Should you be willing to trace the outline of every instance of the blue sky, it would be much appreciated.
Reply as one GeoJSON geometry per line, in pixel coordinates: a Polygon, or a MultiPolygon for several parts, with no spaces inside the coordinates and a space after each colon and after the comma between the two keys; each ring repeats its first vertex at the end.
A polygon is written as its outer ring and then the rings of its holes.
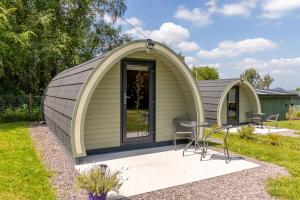
{"type": "MultiPolygon", "coordinates": [[[[300,0],[237,0],[233,1],[209,0],[190,0],[186,1],[172,0],[126,0],[127,8],[125,15],[126,19],[149,38],[160,41],[168,45],[177,52],[182,52],[189,66],[212,65],[218,68],[221,78],[239,77],[240,73],[249,67],[255,67],[262,74],[269,73],[275,80],[272,87],[283,87],[287,89],[294,89],[300,86],[300,0]]],[[[120,21],[123,31],[132,35],[133,38],[141,39],[141,35],[127,25],[120,21]]]]}

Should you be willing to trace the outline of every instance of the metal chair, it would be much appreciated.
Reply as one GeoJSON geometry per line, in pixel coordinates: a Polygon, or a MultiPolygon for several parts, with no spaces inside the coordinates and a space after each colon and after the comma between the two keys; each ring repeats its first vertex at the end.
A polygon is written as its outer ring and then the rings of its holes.
{"type": "Polygon", "coordinates": [[[173,119],[173,127],[174,131],[173,136],[173,143],[175,147],[175,150],[177,150],[176,145],[176,140],[179,139],[187,139],[192,140],[193,136],[193,131],[192,127],[188,127],[182,126],[182,123],[190,123],[191,121],[189,117],[187,116],[180,116],[173,119]]]}
{"type": "Polygon", "coordinates": [[[227,138],[229,131],[232,126],[233,125],[227,125],[229,126],[224,126],[216,128],[210,130],[206,136],[204,137],[203,141],[203,145],[202,149],[201,156],[200,160],[202,161],[202,159],[206,157],[209,142],[217,143],[219,144],[223,144],[223,148],[225,160],[226,164],[229,160],[229,154],[227,142],[227,138]],[[221,132],[223,131],[226,130],[223,140],[215,139],[211,137],[214,133],[221,132]]]}
{"type": "Polygon", "coordinates": [[[261,118],[257,116],[252,112],[246,112],[246,116],[248,119],[249,124],[256,124],[257,121],[261,120],[261,118]]]}
{"type": "Polygon", "coordinates": [[[197,148],[200,149],[201,149],[201,146],[198,140],[198,129],[200,128],[204,128],[208,126],[209,125],[205,122],[203,122],[199,124],[195,121],[192,121],[188,123],[186,122],[181,122],[181,126],[192,128],[192,136],[189,142],[185,147],[183,150],[183,157],[186,150],[187,151],[191,145],[192,147],[193,143],[195,148],[194,152],[196,152],[197,148]]]}
{"type": "Polygon", "coordinates": [[[260,126],[262,129],[264,125],[263,120],[263,116],[266,114],[262,113],[258,113],[246,112],[246,117],[248,118],[250,126],[251,125],[253,125],[260,126]]]}
{"type": "Polygon", "coordinates": [[[277,129],[278,129],[278,125],[277,121],[278,121],[279,114],[273,114],[269,116],[268,116],[266,120],[266,122],[274,122],[277,129]]]}

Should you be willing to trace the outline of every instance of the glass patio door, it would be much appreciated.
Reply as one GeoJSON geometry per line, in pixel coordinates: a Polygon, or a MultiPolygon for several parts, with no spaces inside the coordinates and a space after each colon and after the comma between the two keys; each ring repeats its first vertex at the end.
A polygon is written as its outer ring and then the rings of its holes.
{"type": "Polygon", "coordinates": [[[227,98],[227,124],[238,124],[239,122],[239,87],[237,86],[235,87],[233,87],[229,92],[227,98]]]}
{"type": "Polygon", "coordinates": [[[143,142],[154,142],[154,127],[155,117],[154,113],[155,105],[154,89],[155,64],[154,62],[150,62],[131,60],[123,60],[122,63],[122,131],[122,143],[143,142]]]}

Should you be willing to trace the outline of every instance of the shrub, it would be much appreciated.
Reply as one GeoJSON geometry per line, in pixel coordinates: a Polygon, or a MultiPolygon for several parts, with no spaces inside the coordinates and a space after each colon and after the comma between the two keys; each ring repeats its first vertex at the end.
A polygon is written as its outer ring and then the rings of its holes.
{"type": "Polygon", "coordinates": [[[290,105],[288,109],[288,111],[285,115],[287,120],[288,120],[290,125],[292,124],[292,120],[295,120],[297,116],[297,111],[296,106],[290,105]]]}
{"type": "Polygon", "coordinates": [[[299,119],[300,119],[300,112],[298,111],[296,115],[296,118],[299,119]]]}
{"type": "Polygon", "coordinates": [[[249,125],[245,126],[242,126],[242,127],[238,129],[239,137],[242,139],[253,139],[254,132],[255,128],[253,126],[249,125]]]}
{"type": "Polygon", "coordinates": [[[267,137],[268,138],[267,141],[268,143],[275,146],[279,145],[279,136],[276,134],[268,134],[267,137]]]}
{"type": "Polygon", "coordinates": [[[78,187],[79,187],[86,190],[90,193],[91,193],[95,196],[99,196],[110,191],[113,191],[118,192],[122,184],[120,180],[120,171],[112,172],[108,169],[106,165],[95,165],[89,170],[84,172],[80,175],[79,175],[77,179],[77,183],[78,187]]]}
{"type": "Polygon", "coordinates": [[[212,124],[210,128],[212,129],[216,129],[220,127],[218,124],[214,123],[215,124],[212,124]]]}
{"type": "Polygon", "coordinates": [[[12,108],[8,108],[1,112],[0,113],[0,123],[10,122],[27,121],[37,121],[41,119],[41,115],[40,108],[38,107],[34,107],[31,112],[31,114],[27,105],[28,104],[24,104],[14,109],[12,108]]]}

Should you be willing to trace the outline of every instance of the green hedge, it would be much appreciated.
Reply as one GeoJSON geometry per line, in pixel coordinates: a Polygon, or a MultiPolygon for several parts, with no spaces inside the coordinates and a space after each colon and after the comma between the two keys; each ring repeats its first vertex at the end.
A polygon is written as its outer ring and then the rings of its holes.
{"type": "Polygon", "coordinates": [[[33,107],[31,113],[27,104],[24,104],[20,106],[15,108],[7,108],[4,110],[0,112],[0,123],[11,122],[30,121],[37,121],[41,120],[41,114],[40,107],[33,107]]]}

